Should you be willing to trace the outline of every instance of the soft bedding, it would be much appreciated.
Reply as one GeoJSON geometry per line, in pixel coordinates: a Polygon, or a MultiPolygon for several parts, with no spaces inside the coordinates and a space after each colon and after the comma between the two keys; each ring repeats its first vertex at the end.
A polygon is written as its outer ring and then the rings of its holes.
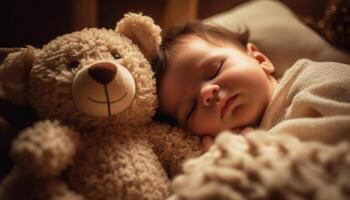
{"type": "Polygon", "coordinates": [[[244,136],[236,135],[227,132],[219,135],[213,147],[205,154],[197,158],[188,161],[184,166],[184,173],[176,178],[172,183],[172,187],[173,195],[168,199],[173,200],[216,200],[220,199],[231,200],[303,200],[346,200],[350,198],[350,148],[349,143],[345,142],[330,146],[317,142],[302,142],[292,136],[283,134],[275,135],[266,134],[266,131],[255,131],[244,136]]]}
{"type": "Polygon", "coordinates": [[[244,135],[237,135],[229,131],[225,131],[219,134],[210,150],[201,156],[186,162],[183,168],[184,173],[174,179],[171,186],[173,194],[169,199],[173,200],[226,199],[308,199],[341,200],[350,199],[350,67],[350,58],[349,53],[338,49],[328,43],[316,33],[299,21],[295,14],[279,1],[267,0],[251,1],[233,9],[205,20],[206,23],[219,25],[231,29],[236,29],[246,26],[250,30],[251,40],[263,52],[271,59],[276,69],[275,77],[279,79],[279,84],[263,118],[259,129],[244,135]]]}
{"type": "Polygon", "coordinates": [[[327,143],[337,143],[343,140],[350,141],[350,65],[334,62],[316,62],[306,59],[302,59],[297,62],[287,71],[279,82],[265,113],[262,119],[260,127],[272,134],[286,133],[297,137],[303,140],[315,140],[327,143]]]}

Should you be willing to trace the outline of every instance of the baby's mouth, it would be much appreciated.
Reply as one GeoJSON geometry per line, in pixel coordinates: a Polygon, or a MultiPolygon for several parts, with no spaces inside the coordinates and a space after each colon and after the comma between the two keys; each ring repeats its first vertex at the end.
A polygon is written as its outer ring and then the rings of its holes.
{"type": "Polygon", "coordinates": [[[229,109],[233,103],[234,103],[238,96],[238,94],[236,94],[234,95],[227,100],[226,101],[224,105],[221,110],[220,115],[221,119],[223,119],[223,117],[224,117],[226,113],[229,109]]]}

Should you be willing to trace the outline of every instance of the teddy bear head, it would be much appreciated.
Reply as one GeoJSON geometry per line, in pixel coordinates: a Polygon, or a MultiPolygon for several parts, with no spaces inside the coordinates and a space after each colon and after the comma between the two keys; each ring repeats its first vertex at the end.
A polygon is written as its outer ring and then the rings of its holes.
{"type": "Polygon", "coordinates": [[[38,50],[30,46],[8,55],[0,69],[0,78],[3,89],[7,95],[13,102],[21,104],[30,103],[42,118],[57,119],[66,123],[82,127],[98,125],[100,127],[104,125],[109,126],[113,124],[137,124],[149,122],[154,114],[157,104],[156,89],[154,77],[149,61],[156,55],[161,41],[160,29],[151,18],[140,14],[128,13],[117,24],[115,30],[91,28],[57,37],[38,50]]]}

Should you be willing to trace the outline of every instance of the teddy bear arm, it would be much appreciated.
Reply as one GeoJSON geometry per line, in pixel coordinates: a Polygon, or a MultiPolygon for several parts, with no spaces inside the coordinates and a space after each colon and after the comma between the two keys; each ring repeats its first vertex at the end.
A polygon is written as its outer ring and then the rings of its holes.
{"type": "Polygon", "coordinates": [[[68,174],[70,185],[74,190],[84,195],[89,199],[120,199],[131,200],[136,199],[143,200],[152,199],[156,200],[165,199],[168,195],[169,180],[166,173],[159,161],[151,146],[147,141],[137,137],[133,138],[126,136],[119,138],[112,134],[107,134],[103,135],[92,135],[89,139],[82,138],[83,143],[73,166],[69,169],[68,174]],[[101,137],[104,137],[104,140],[97,140],[101,137]]]}
{"type": "Polygon", "coordinates": [[[72,162],[77,150],[79,138],[77,133],[67,127],[60,125],[58,121],[51,121],[47,120],[38,122],[32,127],[26,129],[13,141],[11,152],[13,159],[20,168],[37,177],[52,177],[56,176],[72,162]]]}

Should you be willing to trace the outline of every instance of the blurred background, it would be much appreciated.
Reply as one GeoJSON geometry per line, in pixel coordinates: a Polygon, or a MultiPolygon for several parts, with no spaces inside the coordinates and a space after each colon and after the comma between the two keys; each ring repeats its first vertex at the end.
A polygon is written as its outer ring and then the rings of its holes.
{"type": "MultiPolygon", "coordinates": [[[[40,47],[52,39],[59,35],[81,29],[85,27],[99,27],[114,28],[116,22],[126,13],[131,11],[136,12],[141,12],[153,18],[157,24],[166,29],[174,25],[195,19],[204,19],[215,14],[228,10],[246,1],[242,0],[1,0],[0,5],[1,24],[0,39],[0,47],[21,47],[25,45],[32,45],[36,47],[40,47]]],[[[322,17],[329,0],[281,0],[297,14],[302,17],[308,17],[316,20],[322,17]]]]}

